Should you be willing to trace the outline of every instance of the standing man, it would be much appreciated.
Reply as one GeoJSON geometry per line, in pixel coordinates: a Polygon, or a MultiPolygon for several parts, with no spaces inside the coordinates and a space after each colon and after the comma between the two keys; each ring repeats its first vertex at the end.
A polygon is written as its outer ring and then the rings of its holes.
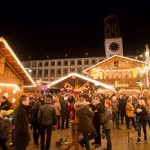
{"type": "Polygon", "coordinates": [[[61,104],[61,129],[64,129],[64,124],[65,126],[65,128],[69,128],[69,116],[68,103],[68,96],[66,96],[62,99],[61,104]]]}
{"type": "Polygon", "coordinates": [[[48,97],[46,97],[45,100],[45,104],[41,106],[38,114],[38,118],[40,125],[41,133],[40,131],[41,135],[41,150],[49,150],[50,148],[51,137],[52,131],[52,126],[56,124],[57,120],[56,115],[55,108],[50,104],[52,100],[52,97],[50,96],[48,97]],[[47,135],[46,136],[46,145],[45,142],[45,131],[47,135]]]}
{"type": "Polygon", "coordinates": [[[16,109],[14,113],[14,139],[13,137],[14,141],[13,140],[14,144],[14,149],[17,150],[26,150],[27,145],[28,147],[29,139],[29,134],[28,123],[27,108],[29,105],[29,100],[27,96],[23,95],[19,98],[19,105],[16,109]]]}

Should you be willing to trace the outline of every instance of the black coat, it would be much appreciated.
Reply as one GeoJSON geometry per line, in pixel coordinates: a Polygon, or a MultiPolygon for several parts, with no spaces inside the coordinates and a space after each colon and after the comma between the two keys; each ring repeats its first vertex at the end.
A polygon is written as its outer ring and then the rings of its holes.
{"type": "Polygon", "coordinates": [[[17,107],[14,113],[14,134],[13,141],[14,145],[18,147],[23,148],[27,146],[29,142],[29,136],[28,121],[27,113],[26,108],[22,105],[18,107],[17,107]]]}
{"type": "Polygon", "coordinates": [[[62,100],[61,103],[61,117],[64,118],[69,118],[69,113],[68,104],[67,100],[62,100]]]}
{"type": "Polygon", "coordinates": [[[34,127],[37,128],[39,127],[38,116],[39,109],[31,109],[30,116],[31,114],[31,124],[34,129],[34,127]]]}

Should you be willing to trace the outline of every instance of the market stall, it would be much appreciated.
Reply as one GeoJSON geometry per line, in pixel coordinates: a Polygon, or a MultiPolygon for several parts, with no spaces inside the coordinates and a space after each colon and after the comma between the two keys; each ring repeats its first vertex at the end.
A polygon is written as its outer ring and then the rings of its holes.
{"type": "Polygon", "coordinates": [[[9,101],[13,103],[13,107],[14,106],[17,104],[17,100],[20,95],[24,93],[24,87],[25,85],[29,85],[36,86],[35,82],[33,80],[30,76],[29,74],[23,66],[22,64],[11,48],[3,37],[1,37],[0,40],[0,97],[5,96],[7,97],[9,101]]]}

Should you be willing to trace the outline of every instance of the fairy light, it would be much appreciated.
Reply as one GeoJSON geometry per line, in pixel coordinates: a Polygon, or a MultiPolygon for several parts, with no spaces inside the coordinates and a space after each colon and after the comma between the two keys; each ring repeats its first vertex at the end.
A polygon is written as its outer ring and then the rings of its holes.
{"type": "Polygon", "coordinates": [[[88,71],[92,69],[97,69],[94,67],[96,67],[112,59],[116,57],[124,59],[126,59],[126,63],[130,63],[128,62],[130,61],[134,62],[132,61],[144,64],[145,64],[147,63],[139,60],[138,60],[126,57],[118,55],[113,55],[113,56],[98,63],[88,68],[83,71],[84,73],[88,74],[88,71]]]}
{"type": "Polygon", "coordinates": [[[23,66],[21,62],[20,62],[18,58],[13,51],[6,41],[2,36],[0,39],[0,41],[4,43],[4,44],[7,49],[8,51],[9,49],[9,51],[15,59],[21,68],[25,73],[30,80],[34,87],[35,86],[37,85],[35,83],[29,74],[23,66]]]}
{"type": "Polygon", "coordinates": [[[20,90],[20,89],[17,84],[10,84],[4,83],[0,83],[0,86],[13,87],[18,91],[20,90]]]}
{"type": "Polygon", "coordinates": [[[114,90],[114,87],[111,86],[103,83],[95,80],[81,75],[76,73],[72,73],[68,74],[68,75],[61,78],[52,82],[47,86],[50,87],[54,85],[67,79],[68,78],[72,77],[73,76],[77,77],[90,82],[95,84],[97,86],[101,86],[108,89],[113,90],[114,90]]]}

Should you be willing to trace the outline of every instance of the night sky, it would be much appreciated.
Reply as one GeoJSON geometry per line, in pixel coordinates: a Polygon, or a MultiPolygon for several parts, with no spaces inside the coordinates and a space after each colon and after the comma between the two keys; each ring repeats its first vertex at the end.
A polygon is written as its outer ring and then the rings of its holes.
{"type": "Polygon", "coordinates": [[[145,49],[145,45],[147,42],[150,46],[150,5],[143,1],[139,3],[140,2],[134,1],[106,1],[104,2],[99,0],[99,3],[89,2],[85,1],[79,2],[72,0],[68,2],[64,1],[56,1],[52,3],[43,1],[37,2],[26,2],[20,1],[20,3],[14,1],[9,3],[5,2],[1,3],[0,28],[0,36],[2,36],[6,39],[17,55],[21,60],[27,60],[30,55],[32,59],[37,59],[41,58],[45,59],[45,56],[48,55],[52,58],[57,58],[63,57],[66,52],[69,57],[81,57],[85,55],[83,54],[88,52],[89,56],[105,56],[104,45],[104,27],[103,20],[106,16],[116,14],[119,18],[120,22],[121,34],[123,38],[124,52],[125,55],[133,55],[142,53],[145,49]]]}

